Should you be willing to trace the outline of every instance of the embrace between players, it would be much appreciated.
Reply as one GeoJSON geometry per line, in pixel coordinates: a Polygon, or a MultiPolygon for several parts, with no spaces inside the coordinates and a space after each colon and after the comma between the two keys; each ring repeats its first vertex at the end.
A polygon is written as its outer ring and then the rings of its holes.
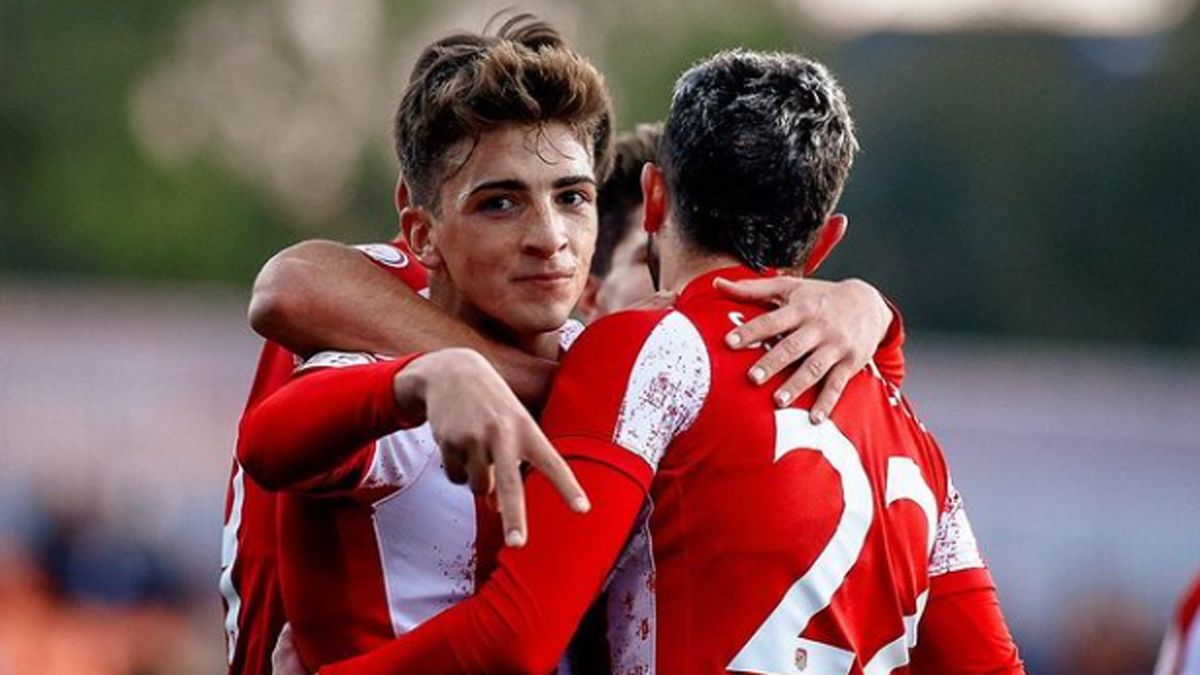
{"type": "Polygon", "coordinates": [[[355,250],[322,241],[299,245],[272,260],[257,282],[251,322],[268,338],[242,423],[228,497],[221,577],[231,673],[266,673],[287,673],[1023,673],[945,458],[898,389],[904,372],[899,318],[868,285],[806,280],[845,234],[846,220],[833,213],[858,147],[844,94],[822,65],[792,54],[729,51],[707,59],[679,77],[663,129],[641,128],[613,153],[611,105],[601,76],[548,25],[522,14],[491,35],[456,34],[433,43],[419,57],[397,112],[394,130],[401,178],[395,194],[403,237],[355,250]],[[653,289],[661,291],[637,308],[600,318],[580,334],[572,309],[588,319],[624,307],[653,289]]]}

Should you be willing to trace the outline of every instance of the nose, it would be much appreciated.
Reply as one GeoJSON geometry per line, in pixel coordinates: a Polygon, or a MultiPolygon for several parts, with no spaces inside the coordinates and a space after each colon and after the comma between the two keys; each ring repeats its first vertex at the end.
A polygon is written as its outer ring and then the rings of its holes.
{"type": "Polygon", "coordinates": [[[567,248],[569,242],[567,232],[569,224],[563,214],[550,203],[544,201],[533,213],[532,220],[528,223],[523,241],[523,252],[530,255],[548,259],[567,248]]]}

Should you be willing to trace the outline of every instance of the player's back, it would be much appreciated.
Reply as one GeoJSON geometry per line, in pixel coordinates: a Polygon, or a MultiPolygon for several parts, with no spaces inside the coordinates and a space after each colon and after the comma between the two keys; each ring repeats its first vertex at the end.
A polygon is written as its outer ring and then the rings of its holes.
{"type": "MultiPolygon", "coordinates": [[[[670,348],[675,365],[708,371],[694,386],[705,391],[691,425],[674,438],[659,462],[651,488],[650,536],[653,553],[654,607],[642,635],[656,634],[654,661],[658,672],[885,673],[906,665],[929,587],[932,556],[955,556],[954,569],[981,565],[968,527],[952,528],[954,496],[940,451],[895,390],[871,368],[853,378],[831,419],[814,426],[806,410],[811,394],[780,410],[771,401],[772,386],[754,386],[745,375],[762,351],[728,349],[723,339],[730,329],[763,310],[718,295],[709,274],[689,284],[675,308],[658,326],[675,325],[670,348]]],[[[615,605],[635,606],[638,581],[650,578],[635,549],[614,577],[615,605]]],[[[722,276],[750,275],[749,269],[722,270],[722,276]]]]}

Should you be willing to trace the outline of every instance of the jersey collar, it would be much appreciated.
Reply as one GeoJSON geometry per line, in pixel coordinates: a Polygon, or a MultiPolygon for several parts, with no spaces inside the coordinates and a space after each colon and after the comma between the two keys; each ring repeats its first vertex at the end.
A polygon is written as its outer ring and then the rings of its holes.
{"type": "Polygon", "coordinates": [[[706,273],[690,281],[680,294],[677,304],[681,304],[696,298],[719,293],[714,287],[714,283],[717,278],[723,278],[730,281],[737,281],[746,279],[767,278],[780,275],[777,269],[767,267],[762,273],[747,266],[739,264],[717,269],[706,273]]]}

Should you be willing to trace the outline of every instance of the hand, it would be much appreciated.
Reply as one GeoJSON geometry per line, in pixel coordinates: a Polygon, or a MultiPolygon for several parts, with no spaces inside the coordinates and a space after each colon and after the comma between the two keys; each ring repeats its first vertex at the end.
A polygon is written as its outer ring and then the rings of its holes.
{"type": "Polygon", "coordinates": [[[810,420],[818,424],[831,413],[850,378],[865,366],[884,337],[892,320],[892,312],[876,289],[865,282],[855,279],[833,282],[785,276],[751,279],[734,282],[718,278],[714,286],[734,298],[742,301],[773,305],[775,309],[758,316],[731,331],[726,337],[727,344],[734,349],[756,348],[766,341],[781,337],[750,369],[750,379],[760,385],[790,365],[797,364],[797,369],[774,393],[775,402],[782,408],[818,382],[825,380],[810,413],[810,420]]]}
{"type": "Polygon", "coordinates": [[[273,675],[309,675],[309,671],[303,663],[296,648],[289,623],[285,623],[283,627],[271,656],[272,670],[273,675]]]}
{"type": "Polygon", "coordinates": [[[495,491],[508,546],[521,546],[528,540],[521,463],[528,462],[547,477],[574,511],[584,513],[591,508],[586,496],[566,463],[550,443],[531,416],[497,372],[480,354],[472,350],[455,348],[432,352],[416,359],[396,375],[393,386],[397,402],[406,414],[423,415],[429,422],[442,453],[447,474],[454,483],[467,483],[475,494],[485,496],[495,491]]]}

